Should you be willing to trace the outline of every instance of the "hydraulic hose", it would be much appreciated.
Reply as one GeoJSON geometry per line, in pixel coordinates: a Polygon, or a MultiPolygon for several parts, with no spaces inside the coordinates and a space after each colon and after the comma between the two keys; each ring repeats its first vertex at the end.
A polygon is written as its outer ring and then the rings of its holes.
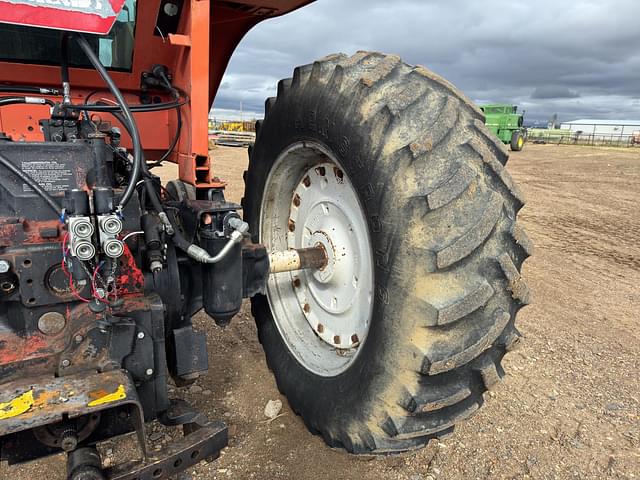
{"type": "MultiPolygon", "coordinates": [[[[131,198],[135,191],[136,184],[141,176],[144,166],[143,152],[138,127],[131,111],[122,93],[98,58],[83,35],[74,35],[77,42],[93,66],[100,75],[108,87],[117,102],[125,120],[124,124],[127,125],[133,144],[133,153],[134,161],[130,181],[123,195],[120,200],[117,210],[122,211],[131,198]]],[[[80,105],[79,109],[86,109],[86,105],[80,105]]],[[[67,69],[67,79],[68,77],[68,67],[67,69]]],[[[64,61],[66,65],[66,57],[64,61]]]]}
{"type": "MultiPolygon", "coordinates": [[[[170,234],[175,247],[185,252],[192,259],[200,263],[214,264],[219,262],[225,258],[234,245],[241,241],[244,235],[248,230],[248,224],[239,219],[229,219],[229,225],[233,230],[231,237],[220,252],[213,257],[204,249],[192,243],[185,238],[177,227],[172,224],[170,218],[165,213],[152,181],[145,161],[142,174],[144,186],[153,207],[158,213],[165,226],[169,225],[171,228],[170,234]]],[[[131,136],[130,128],[120,112],[110,112],[114,117],[120,121],[131,136]]]]}
{"type": "MultiPolygon", "coordinates": [[[[164,161],[166,161],[174,150],[180,138],[182,126],[182,120],[181,107],[179,106],[175,108],[177,120],[176,133],[169,147],[163,156],[158,160],[147,167],[152,168],[156,166],[160,166],[164,161]]],[[[171,83],[163,71],[159,70],[159,75],[166,88],[170,91],[177,101],[180,97],[180,92],[171,83]]]]}
{"type": "MultiPolygon", "coordinates": [[[[132,112],[141,113],[162,111],[180,107],[186,105],[188,102],[188,97],[184,97],[180,100],[149,104],[134,105],[129,107],[132,112]]],[[[121,107],[118,105],[105,105],[84,104],[80,105],[68,105],[66,108],[70,110],[86,110],[94,112],[109,112],[107,113],[121,111],[121,107]]]]}
{"type": "Polygon", "coordinates": [[[71,33],[67,32],[63,32],[61,40],[61,81],[63,88],[63,104],[68,105],[71,103],[70,94],[70,81],[68,59],[68,46],[71,33]]]}
{"type": "Polygon", "coordinates": [[[55,106],[54,102],[48,99],[40,97],[35,97],[25,96],[23,97],[0,97],[0,106],[10,105],[15,104],[33,104],[55,106]]]}
{"type": "Polygon", "coordinates": [[[168,149],[162,157],[153,164],[155,165],[161,165],[165,161],[166,161],[171,154],[174,150],[179,140],[182,126],[182,117],[180,107],[176,107],[176,112],[177,120],[176,133],[168,149]]]}
{"type": "Polygon", "coordinates": [[[58,217],[62,218],[63,214],[62,209],[52,196],[45,190],[30,176],[25,172],[13,164],[8,158],[1,154],[0,155],[0,163],[36,192],[40,196],[44,199],[47,204],[55,211],[58,217]]]}
{"type": "Polygon", "coordinates": [[[57,89],[41,87],[27,86],[0,85],[0,92],[17,93],[30,93],[46,95],[53,95],[57,96],[61,92],[57,89]]]}
{"type": "Polygon", "coordinates": [[[190,245],[185,251],[191,258],[201,263],[212,264],[218,263],[225,258],[234,246],[242,241],[244,234],[249,230],[249,225],[239,218],[233,218],[229,220],[229,226],[233,229],[228,240],[221,250],[213,257],[204,249],[194,244],[190,245]]]}
{"type": "Polygon", "coordinates": [[[61,83],[69,83],[70,79],[69,73],[68,58],[68,50],[69,40],[71,36],[71,32],[63,32],[61,40],[61,58],[60,62],[61,70],[61,83]]]}
{"type": "MultiPolygon", "coordinates": [[[[143,179],[142,180],[153,207],[160,215],[164,214],[164,210],[155,188],[149,178],[149,174],[144,156],[144,152],[142,152],[141,163],[142,161],[141,167],[143,179]]],[[[120,112],[109,112],[121,122],[131,137],[132,135],[131,127],[120,112]]],[[[162,218],[164,224],[165,222],[166,214],[162,218]]]]}
{"type": "MultiPolygon", "coordinates": [[[[130,180],[117,208],[121,211],[131,198],[134,192],[140,176],[149,177],[149,173],[145,162],[138,128],[130,108],[121,92],[86,40],[83,35],[74,35],[79,45],[93,66],[105,82],[116,100],[118,107],[103,110],[114,114],[126,128],[132,139],[134,150],[134,165],[130,180]]],[[[203,263],[207,263],[215,258],[210,256],[202,249],[186,240],[179,230],[174,227],[164,210],[152,183],[145,178],[144,183],[153,206],[165,226],[166,231],[172,238],[174,244],[185,252],[192,258],[203,263]]],[[[85,110],[93,110],[86,105],[78,105],[76,109],[85,110]]],[[[179,107],[181,102],[173,102],[172,108],[179,107]]],[[[65,77],[65,69],[63,68],[63,82],[65,77]]],[[[237,242],[237,234],[232,241],[237,242]]],[[[66,77],[68,80],[68,66],[66,72],[66,77]]],[[[70,105],[66,108],[76,108],[70,105]]],[[[143,111],[156,111],[149,109],[143,111]]]]}
{"type": "MultiPolygon", "coordinates": [[[[153,168],[162,164],[170,155],[174,150],[179,140],[182,126],[182,116],[181,111],[179,107],[177,107],[176,110],[177,121],[176,132],[172,141],[167,150],[159,160],[147,164],[145,158],[145,165],[148,169],[153,168]]],[[[109,113],[116,117],[129,133],[126,122],[122,116],[118,111],[112,111],[107,113],[109,113]]]]}

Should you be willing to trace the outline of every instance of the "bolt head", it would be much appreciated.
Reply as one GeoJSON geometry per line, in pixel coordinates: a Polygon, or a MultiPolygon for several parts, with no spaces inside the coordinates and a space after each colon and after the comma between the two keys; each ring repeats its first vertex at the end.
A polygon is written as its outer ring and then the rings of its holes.
{"type": "Polygon", "coordinates": [[[77,343],[81,343],[84,339],[85,338],[81,335],[76,335],[74,338],[75,342],[77,343]]]}
{"type": "Polygon", "coordinates": [[[141,331],[139,333],[138,331],[137,338],[141,340],[145,338],[145,333],[141,331]]]}
{"type": "Polygon", "coordinates": [[[8,261],[4,260],[0,260],[0,273],[7,273],[10,269],[10,264],[8,261]]]}
{"type": "Polygon", "coordinates": [[[71,360],[65,359],[61,362],[62,367],[66,368],[70,366],[71,362],[69,361],[71,360]]]}
{"type": "Polygon", "coordinates": [[[148,369],[147,369],[145,373],[146,373],[147,376],[149,376],[153,375],[154,371],[154,370],[150,368],[148,369]]]}
{"type": "Polygon", "coordinates": [[[78,442],[78,441],[77,437],[73,436],[74,437],[70,436],[65,438],[61,441],[61,448],[66,452],[70,452],[76,449],[78,442]]]}

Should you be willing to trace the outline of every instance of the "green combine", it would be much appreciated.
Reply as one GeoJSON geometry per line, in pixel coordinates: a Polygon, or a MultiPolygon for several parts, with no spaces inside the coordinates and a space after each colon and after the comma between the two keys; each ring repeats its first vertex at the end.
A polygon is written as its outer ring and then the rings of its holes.
{"type": "Polygon", "coordinates": [[[510,144],[512,151],[521,151],[527,138],[526,130],[523,126],[523,114],[517,112],[517,106],[505,104],[488,104],[479,107],[485,113],[485,125],[505,144],[510,144]]]}

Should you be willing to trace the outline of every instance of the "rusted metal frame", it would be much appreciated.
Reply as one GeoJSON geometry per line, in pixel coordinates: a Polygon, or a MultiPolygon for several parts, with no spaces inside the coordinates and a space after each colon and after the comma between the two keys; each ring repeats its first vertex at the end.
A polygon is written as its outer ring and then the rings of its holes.
{"type": "Polygon", "coordinates": [[[132,407],[131,415],[144,459],[148,457],[142,407],[139,401],[134,383],[123,369],[106,372],[90,375],[85,373],[56,378],[46,377],[11,382],[4,384],[0,396],[0,411],[9,416],[0,420],[0,437],[11,434],[59,422],[66,416],[74,418],[128,405],[132,407]],[[22,407],[13,414],[9,409],[22,397],[22,407]]]}
{"type": "Polygon", "coordinates": [[[134,383],[123,369],[89,375],[85,373],[60,377],[47,376],[17,380],[3,384],[0,394],[0,404],[9,405],[21,396],[28,395],[30,399],[25,410],[21,412],[10,413],[7,405],[2,411],[8,416],[0,420],[0,436],[6,435],[59,421],[66,415],[72,418],[128,404],[132,404],[141,410],[134,383]]]}
{"type": "Polygon", "coordinates": [[[159,480],[168,478],[195,465],[203,460],[211,461],[218,457],[220,451],[228,444],[228,429],[224,423],[216,421],[197,425],[195,430],[167,446],[144,461],[133,461],[118,465],[106,470],[105,473],[108,480],[159,480]]]}

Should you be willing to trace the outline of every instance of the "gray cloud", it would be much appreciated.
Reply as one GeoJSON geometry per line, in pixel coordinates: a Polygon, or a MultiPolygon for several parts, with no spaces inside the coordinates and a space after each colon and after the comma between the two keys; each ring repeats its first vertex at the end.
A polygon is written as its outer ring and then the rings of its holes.
{"type": "Polygon", "coordinates": [[[581,96],[577,91],[569,90],[567,87],[551,85],[546,85],[544,86],[536,87],[531,96],[532,99],[548,99],[571,98],[577,98],[581,96]]]}
{"type": "Polygon", "coordinates": [[[450,80],[477,102],[511,102],[525,109],[530,119],[545,119],[556,113],[564,120],[579,117],[638,119],[640,115],[640,67],[640,29],[636,27],[640,12],[640,3],[635,0],[619,0],[612,2],[580,0],[564,4],[549,0],[522,2],[491,0],[476,2],[460,0],[437,1],[423,0],[320,0],[291,14],[259,24],[245,38],[231,60],[225,79],[225,88],[219,92],[214,107],[238,110],[241,101],[244,110],[262,114],[264,98],[274,95],[277,80],[291,76],[294,66],[308,63],[327,54],[340,51],[350,54],[358,50],[376,50],[400,54],[407,63],[424,65],[450,80]]]}

